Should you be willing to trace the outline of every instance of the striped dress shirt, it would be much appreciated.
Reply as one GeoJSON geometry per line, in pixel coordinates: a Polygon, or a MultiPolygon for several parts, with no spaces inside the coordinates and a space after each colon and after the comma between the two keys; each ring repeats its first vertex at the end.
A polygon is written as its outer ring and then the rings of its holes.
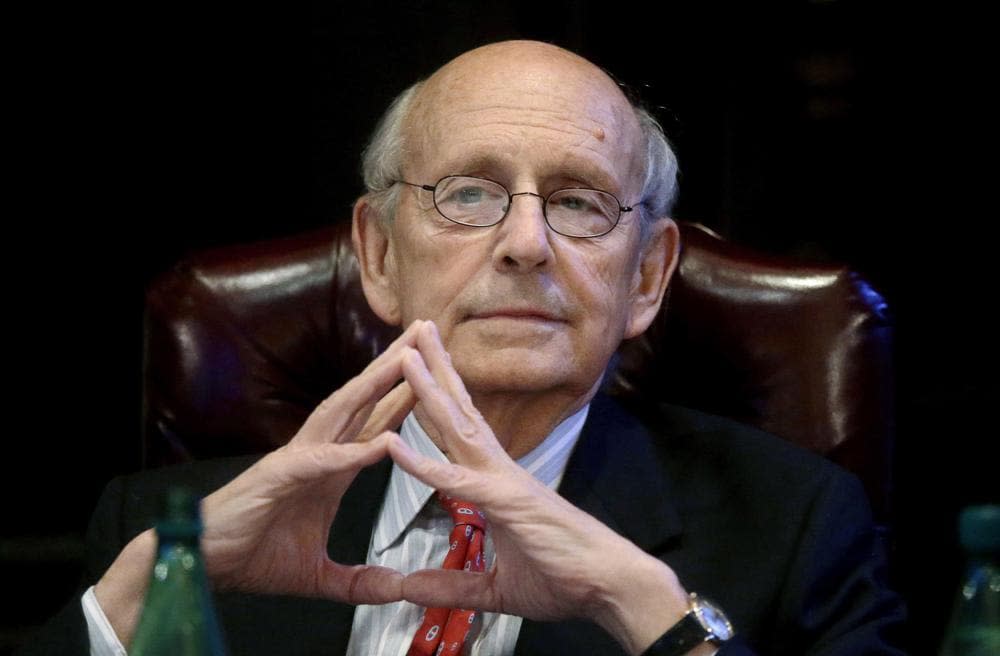
{"type": "MultiPolygon", "coordinates": [[[[405,573],[423,569],[440,567],[449,546],[449,535],[453,525],[449,514],[435,502],[429,502],[434,495],[434,490],[394,465],[368,550],[367,563],[389,567],[405,573]]],[[[405,656],[415,632],[422,622],[424,609],[409,602],[399,602],[385,605],[362,605],[356,609],[347,656],[405,656]]],[[[569,456],[581,432],[589,407],[585,407],[559,424],[540,445],[516,462],[549,488],[556,489],[563,475],[569,456]]],[[[472,656],[499,656],[513,654],[521,623],[521,617],[494,613],[479,613],[470,635],[471,645],[466,644],[466,653],[472,656]]],[[[401,427],[400,436],[412,448],[423,455],[444,462],[447,458],[433,443],[411,413],[401,427]]],[[[489,528],[487,524],[486,550],[487,568],[492,565],[494,554],[489,528]]]]}

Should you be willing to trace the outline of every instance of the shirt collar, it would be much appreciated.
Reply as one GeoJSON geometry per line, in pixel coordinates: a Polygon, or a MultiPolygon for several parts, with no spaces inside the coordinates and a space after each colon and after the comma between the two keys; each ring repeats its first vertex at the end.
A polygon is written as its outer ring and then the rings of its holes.
{"type": "MultiPolygon", "coordinates": [[[[406,529],[434,493],[434,489],[406,473],[394,463],[373,539],[374,552],[379,555],[400,538],[406,529]]],[[[579,437],[589,411],[589,404],[561,422],[535,449],[517,460],[518,464],[546,486],[555,489],[561,481],[569,456],[579,437]]],[[[401,438],[413,449],[426,457],[442,462],[448,461],[446,457],[434,444],[411,412],[405,419],[399,432],[401,438]]]]}

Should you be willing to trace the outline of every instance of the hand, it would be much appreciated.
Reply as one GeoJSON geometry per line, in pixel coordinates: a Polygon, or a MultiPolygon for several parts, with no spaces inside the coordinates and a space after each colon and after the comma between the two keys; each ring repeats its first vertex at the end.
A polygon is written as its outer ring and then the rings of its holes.
{"type": "MultiPolygon", "coordinates": [[[[384,431],[399,425],[416,400],[407,383],[391,388],[402,376],[402,356],[414,343],[422,322],[417,321],[361,373],[319,405],[288,444],[270,454],[202,502],[203,530],[201,545],[207,572],[216,587],[251,592],[323,597],[354,603],[384,603],[401,599],[402,574],[386,568],[362,565],[347,566],[329,561],[326,550],[329,531],[343,495],[360,469],[385,457],[390,437],[384,431]]],[[[155,553],[155,534],[148,530],[129,543],[95,587],[96,597],[122,643],[128,646],[138,619],[155,553]]]]}
{"type": "Polygon", "coordinates": [[[422,405],[422,410],[440,436],[453,463],[440,463],[417,454],[396,436],[389,444],[390,455],[405,471],[438,490],[475,503],[486,513],[497,556],[491,571],[480,573],[426,569],[407,576],[402,585],[403,598],[427,607],[469,607],[518,615],[537,620],[585,618],[599,623],[633,653],[639,653],[687,612],[687,596],[671,569],[537,481],[507,455],[476,408],[443,347],[433,324],[428,323],[417,333],[417,350],[403,348],[403,372],[422,405]]]}
{"type": "Polygon", "coordinates": [[[264,457],[232,482],[204,499],[202,506],[204,528],[201,544],[208,574],[217,589],[236,589],[246,592],[321,597],[352,603],[383,603],[399,600],[402,575],[392,569],[365,565],[347,566],[331,561],[326,554],[329,532],[344,494],[360,469],[386,457],[389,437],[384,431],[397,428],[416,400],[406,382],[389,391],[402,376],[401,355],[414,341],[421,322],[416,322],[360,374],[320,404],[289,443],[264,457]]]}

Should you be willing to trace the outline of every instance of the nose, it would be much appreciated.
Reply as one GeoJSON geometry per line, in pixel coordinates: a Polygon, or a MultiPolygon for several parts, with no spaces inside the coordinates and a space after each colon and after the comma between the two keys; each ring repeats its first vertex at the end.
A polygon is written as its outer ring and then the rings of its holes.
{"type": "Polygon", "coordinates": [[[511,205],[505,218],[499,225],[500,229],[494,253],[494,264],[498,269],[520,271],[526,272],[547,264],[553,259],[550,238],[553,233],[549,230],[543,212],[544,197],[532,192],[520,192],[511,195],[511,205]]]}

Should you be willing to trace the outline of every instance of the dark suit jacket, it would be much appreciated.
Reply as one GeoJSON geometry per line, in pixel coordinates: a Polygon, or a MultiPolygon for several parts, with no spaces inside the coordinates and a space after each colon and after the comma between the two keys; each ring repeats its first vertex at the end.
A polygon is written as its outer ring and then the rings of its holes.
{"type": "MultiPolygon", "coordinates": [[[[728,613],[740,637],[719,654],[890,654],[903,616],[901,601],[884,586],[884,553],[858,480],[827,461],[767,435],[721,419],[674,407],[658,408],[647,427],[608,398],[597,397],[559,489],[565,497],[673,568],[684,586],[717,602],[728,613]]],[[[215,599],[232,654],[341,654],[346,648],[355,608],[334,602],[220,593],[215,599]]],[[[187,465],[115,479],[105,491],[88,531],[89,572],[96,581],[127,541],[153,524],[157,500],[169,484],[186,482],[206,494],[226,483],[254,462],[251,457],[187,465]]],[[[386,461],[361,472],[347,493],[331,531],[329,554],[337,562],[363,563],[392,463],[386,461]]],[[[622,648],[596,625],[580,621],[545,623],[525,620],[518,639],[517,654],[620,654],[622,648]]],[[[77,602],[71,605],[25,653],[87,653],[86,626],[77,602]]]]}

